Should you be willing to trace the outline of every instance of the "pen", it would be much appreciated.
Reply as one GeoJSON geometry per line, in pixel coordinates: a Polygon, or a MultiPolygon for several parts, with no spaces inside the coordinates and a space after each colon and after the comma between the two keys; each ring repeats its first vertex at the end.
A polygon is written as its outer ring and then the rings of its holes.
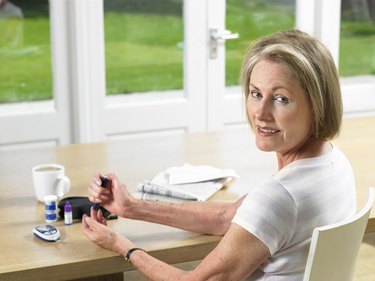
{"type": "MultiPolygon", "coordinates": [[[[101,187],[106,188],[108,183],[108,179],[104,177],[100,177],[101,181],[101,187]]],[[[99,203],[94,203],[93,208],[96,212],[99,209],[100,205],[99,203]]]]}

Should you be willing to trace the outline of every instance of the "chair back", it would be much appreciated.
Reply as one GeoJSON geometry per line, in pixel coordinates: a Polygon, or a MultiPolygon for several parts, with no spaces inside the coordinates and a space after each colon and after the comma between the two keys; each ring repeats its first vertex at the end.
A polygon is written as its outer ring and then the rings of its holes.
{"type": "Polygon", "coordinates": [[[315,228],[313,232],[303,281],[353,281],[355,265],[360,246],[362,242],[368,220],[374,200],[375,189],[370,187],[369,192],[368,199],[363,209],[350,219],[337,223],[322,227],[315,228]]]}

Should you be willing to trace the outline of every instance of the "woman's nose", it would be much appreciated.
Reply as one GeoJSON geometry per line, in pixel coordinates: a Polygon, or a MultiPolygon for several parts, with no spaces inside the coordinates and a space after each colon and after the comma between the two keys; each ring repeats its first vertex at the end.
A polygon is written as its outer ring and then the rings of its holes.
{"type": "Polygon", "coordinates": [[[265,99],[257,103],[255,111],[255,117],[259,120],[271,120],[272,118],[272,104],[271,104],[266,100],[265,99]]]}

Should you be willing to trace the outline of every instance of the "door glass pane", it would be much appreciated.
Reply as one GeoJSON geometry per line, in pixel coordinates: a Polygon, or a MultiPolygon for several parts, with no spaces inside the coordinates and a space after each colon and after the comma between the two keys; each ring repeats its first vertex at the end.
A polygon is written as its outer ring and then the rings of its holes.
{"type": "Polygon", "coordinates": [[[339,68],[340,76],[371,75],[375,75],[375,0],[360,1],[342,0],[341,13],[340,47],[339,68]]]}
{"type": "Polygon", "coordinates": [[[231,31],[239,34],[239,39],[226,41],[226,86],[239,85],[239,75],[244,53],[251,42],[259,37],[281,30],[291,29],[295,27],[295,0],[226,0],[226,28],[231,31]]]}
{"type": "Polygon", "coordinates": [[[52,85],[51,62],[49,12],[48,0],[0,0],[0,75],[1,79],[0,88],[0,103],[6,103],[28,101],[44,100],[52,98],[52,85]]]}
{"type": "Polygon", "coordinates": [[[105,30],[106,81],[106,88],[107,94],[117,94],[139,92],[161,91],[175,89],[183,89],[183,76],[182,72],[183,66],[183,0],[104,0],[104,6],[105,14],[104,18],[105,30]]]}

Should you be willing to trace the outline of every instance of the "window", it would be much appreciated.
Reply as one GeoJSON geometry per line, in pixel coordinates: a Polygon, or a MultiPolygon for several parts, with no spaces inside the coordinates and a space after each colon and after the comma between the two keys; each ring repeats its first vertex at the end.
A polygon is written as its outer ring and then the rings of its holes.
{"type": "Polygon", "coordinates": [[[356,1],[342,0],[341,13],[340,51],[339,68],[340,76],[375,75],[375,1],[371,0],[365,1],[356,1]]]}
{"type": "Polygon", "coordinates": [[[111,0],[104,2],[104,10],[106,73],[106,93],[110,94],[173,90],[183,88],[183,23],[183,0],[111,0]]]}
{"type": "Polygon", "coordinates": [[[226,41],[226,86],[239,85],[239,75],[244,53],[247,48],[252,41],[262,36],[281,30],[291,29],[295,27],[295,0],[280,1],[278,0],[254,0],[250,1],[242,0],[226,0],[226,28],[234,32],[239,33],[239,38],[235,40],[226,41]]]}
{"type": "Polygon", "coordinates": [[[0,0],[0,75],[1,79],[0,88],[0,103],[8,103],[51,99],[52,95],[51,52],[50,45],[50,40],[49,9],[48,0],[27,1],[7,0],[0,0]]]}
{"type": "Polygon", "coordinates": [[[143,135],[178,133],[223,129],[245,124],[245,115],[242,109],[242,98],[238,85],[240,68],[245,50],[251,41],[258,37],[275,31],[297,27],[317,37],[330,49],[335,60],[339,62],[345,114],[374,113],[375,85],[374,0],[204,0],[33,0],[0,0],[0,130],[8,133],[0,135],[0,148],[45,144],[51,145],[97,141],[143,135]],[[213,30],[225,35],[225,28],[239,34],[240,39],[217,43],[217,58],[211,57],[213,30]],[[340,41],[340,4],[342,8],[340,41]]]}

